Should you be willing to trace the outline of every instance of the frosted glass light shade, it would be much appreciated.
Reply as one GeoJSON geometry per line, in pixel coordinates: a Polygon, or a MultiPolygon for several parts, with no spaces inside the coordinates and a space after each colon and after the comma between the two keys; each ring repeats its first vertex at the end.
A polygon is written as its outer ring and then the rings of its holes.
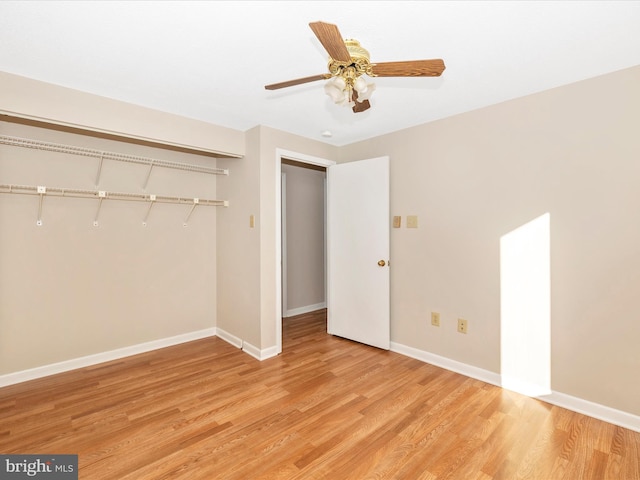
{"type": "Polygon", "coordinates": [[[358,101],[362,102],[369,99],[375,89],[375,83],[369,83],[368,85],[363,77],[359,77],[354,84],[354,88],[358,93],[358,101]]]}
{"type": "Polygon", "coordinates": [[[342,104],[346,96],[348,102],[348,94],[345,90],[346,88],[346,82],[340,77],[335,76],[328,81],[324,85],[325,92],[332,100],[335,104],[342,104]]]}
{"type": "MultiPolygon", "coordinates": [[[[352,91],[343,78],[339,76],[335,76],[326,82],[324,88],[326,93],[332,100],[336,104],[343,106],[350,106],[355,105],[352,98],[352,91]]],[[[358,102],[362,102],[369,99],[372,93],[375,89],[375,85],[372,83],[367,84],[361,76],[354,81],[353,88],[357,93],[358,102]]]]}

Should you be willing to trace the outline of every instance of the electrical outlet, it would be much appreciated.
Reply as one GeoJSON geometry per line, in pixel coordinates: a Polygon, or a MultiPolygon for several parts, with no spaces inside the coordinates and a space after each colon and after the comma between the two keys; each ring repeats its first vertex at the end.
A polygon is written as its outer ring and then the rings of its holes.
{"type": "Polygon", "coordinates": [[[457,330],[459,333],[463,333],[465,334],[467,333],[468,325],[467,320],[461,319],[459,317],[458,322],[458,326],[457,330]]]}
{"type": "Polygon", "coordinates": [[[440,325],[440,314],[437,312],[431,312],[431,324],[434,326],[439,327],[440,325]]]}

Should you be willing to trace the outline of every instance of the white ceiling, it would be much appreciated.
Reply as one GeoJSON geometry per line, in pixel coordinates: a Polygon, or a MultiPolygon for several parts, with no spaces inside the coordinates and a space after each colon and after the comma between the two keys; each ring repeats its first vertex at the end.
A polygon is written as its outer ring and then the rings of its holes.
{"type": "Polygon", "coordinates": [[[254,1],[176,1],[102,2],[12,1],[0,1],[0,70],[222,125],[244,131],[261,124],[337,145],[342,145],[640,64],[640,1],[489,2],[479,1],[254,1]],[[370,52],[372,62],[443,58],[447,67],[440,78],[377,78],[370,110],[355,115],[350,108],[334,106],[323,92],[323,81],[267,92],[264,85],[326,72],[327,55],[307,24],[319,20],[337,24],[344,38],[357,38],[370,52]],[[330,139],[320,136],[325,129],[334,133],[330,139]]]}

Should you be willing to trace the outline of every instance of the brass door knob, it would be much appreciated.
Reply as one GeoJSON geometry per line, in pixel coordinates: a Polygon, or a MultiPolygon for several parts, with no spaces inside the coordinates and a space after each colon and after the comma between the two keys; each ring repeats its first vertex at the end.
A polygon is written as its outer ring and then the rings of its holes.
{"type": "Polygon", "coordinates": [[[384,260],[379,260],[378,262],[378,266],[383,267],[387,264],[386,263],[384,260]]]}

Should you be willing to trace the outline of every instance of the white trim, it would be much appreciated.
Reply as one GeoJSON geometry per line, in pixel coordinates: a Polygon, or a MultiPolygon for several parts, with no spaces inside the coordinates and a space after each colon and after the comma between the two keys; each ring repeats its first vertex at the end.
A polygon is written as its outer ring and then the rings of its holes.
{"type": "MultiPolygon", "coordinates": [[[[553,391],[549,394],[531,397],[545,402],[634,431],[640,432],[640,416],[558,392],[553,391]]],[[[476,367],[398,343],[391,342],[391,351],[470,377],[502,388],[501,375],[476,367]]]]}
{"type": "Polygon", "coordinates": [[[469,377],[477,379],[496,386],[501,386],[501,379],[499,374],[486,370],[431,353],[401,344],[392,341],[390,345],[390,350],[404,355],[469,377]]]}
{"type": "Polygon", "coordinates": [[[11,385],[85,367],[94,365],[154,350],[209,337],[216,336],[216,328],[209,328],[202,330],[192,332],[158,340],[147,342],[118,349],[82,357],[61,362],[3,375],[0,376],[0,387],[11,385]]]}
{"type": "Polygon", "coordinates": [[[324,249],[323,253],[324,257],[324,287],[325,305],[328,309],[328,277],[327,273],[328,245],[327,231],[328,223],[328,218],[327,214],[328,208],[328,182],[327,180],[328,176],[325,171],[323,188],[324,188],[323,196],[324,196],[323,214],[324,236],[323,241],[324,249]]]}
{"type": "Polygon", "coordinates": [[[329,167],[336,164],[335,161],[300,153],[287,150],[279,148],[276,148],[276,154],[278,159],[284,157],[287,159],[299,162],[316,165],[318,166],[329,167]]]}
{"type": "Polygon", "coordinates": [[[285,311],[285,317],[290,317],[307,313],[316,311],[322,309],[326,308],[326,302],[300,307],[285,311]]]}
{"type": "Polygon", "coordinates": [[[550,395],[539,396],[535,398],[548,403],[616,425],[623,427],[636,432],[640,432],[640,416],[636,415],[582,399],[558,392],[553,391],[550,395]]]}
{"type": "Polygon", "coordinates": [[[217,336],[221,339],[232,345],[237,348],[243,348],[243,341],[242,339],[231,334],[217,327],[217,336]]]}
{"type": "Polygon", "coordinates": [[[286,173],[281,171],[281,242],[281,253],[282,257],[281,264],[282,292],[281,299],[282,297],[281,314],[283,317],[287,317],[288,301],[287,293],[288,291],[287,254],[287,237],[286,233],[287,229],[287,219],[286,215],[287,203],[287,182],[286,173]]]}
{"type": "Polygon", "coordinates": [[[244,342],[242,349],[243,351],[258,360],[261,361],[277,356],[280,353],[275,346],[262,350],[247,342],[244,342]]]}
{"type": "Polygon", "coordinates": [[[282,351],[282,327],[283,301],[282,280],[283,270],[282,233],[282,163],[281,159],[282,151],[276,148],[275,171],[276,178],[275,181],[275,236],[275,261],[276,265],[275,272],[275,322],[275,334],[276,348],[279,353],[282,351]]]}
{"type": "Polygon", "coordinates": [[[260,355],[260,360],[266,360],[270,358],[278,356],[281,352],[281,350],[278,350],[277,347],[273,346],[273,347],[262,349],[260,355]]]}
{"type": "Polygon", "coordinates": [[[245,341],[242,347],[243,352],[244,352],[257,359],[257,360],[261,360],[261,350],[253,345],[245,341]]]}

